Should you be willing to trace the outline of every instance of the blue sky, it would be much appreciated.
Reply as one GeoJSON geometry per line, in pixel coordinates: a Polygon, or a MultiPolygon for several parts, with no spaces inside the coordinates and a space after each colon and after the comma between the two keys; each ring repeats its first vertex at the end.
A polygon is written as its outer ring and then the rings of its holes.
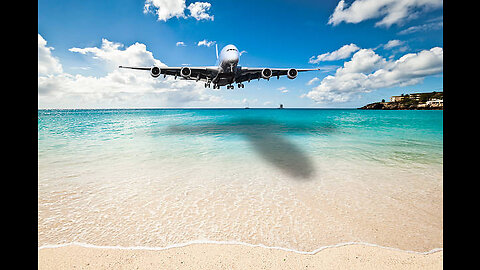
{"type": "Polygon", "coordinates": [[[443,1],[391,1],[387,0],[325,1],[188,1],[183,0],[109,1],[48,1],[38,0],[39,65],[39,108],[164,107],[241,107],[247,104],[251,107],[275,107],[282,103],[287,107],[358,107],[403,93],[437,91],[443,91],[443,1]],[[142,64],[157,63],[173,66],[187,65],[200,66],[215,64],[215,46],[197,46],[202,39],[218,45],[219,49],[228,44],[234,44],[243,52],[239,64],[243,66],[272,67],[321,68],[321,71],[301,73],[294,81],[286,78],[256,81],[246,84],[244,89],[226,90],[204,89],[203,83],[181,82],[161,77],[155,79],[138,71],[115,69],[120,60],[142,64]]]}

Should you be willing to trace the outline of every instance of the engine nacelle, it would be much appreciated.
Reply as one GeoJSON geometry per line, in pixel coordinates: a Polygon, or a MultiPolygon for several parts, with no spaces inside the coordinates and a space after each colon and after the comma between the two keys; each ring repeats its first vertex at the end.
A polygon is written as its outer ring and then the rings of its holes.
{"type": "Polygon", "coordinates": [[[261,77],[264,79],[269,79],[272,75],[272,70],[268,68],[264,68],[261,72],[261,77]]]}
{"type": "Polygon", "coordinates": [[[151,76],[155,78],[158,77],[161,73],[161,69],[158,67],[155,66],[151,68],[150,71],[151,76]]]}
{"type": "Polygon", "coordinates": [[[295,79],[297,77],[298,73],[298,71],[297,70],[292,68],[293,69],[289,69],[287,72],[287,77],[290,79],[295,79]]]}
{"type": "Polygon", "coordinates": [[[182,67],[180,71],[180,75],[185,78],[189,78],[191,75],[191,69],[188,67],[182,67]]]}

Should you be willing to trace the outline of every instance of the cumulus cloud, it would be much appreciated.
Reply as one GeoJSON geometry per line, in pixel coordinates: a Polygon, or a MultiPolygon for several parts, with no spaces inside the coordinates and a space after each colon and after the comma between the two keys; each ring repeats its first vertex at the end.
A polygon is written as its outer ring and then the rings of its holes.
{"type": "Polygon", "coordinates": [[[148,13],[150,12],[156,14],[159,21],[161,20],[165,21],[173,17],[182,18],[186,18],[184,11],[186,7],[185,0],[146,0],[144,6],[144,13],[148,13]]]}
{"type": "Polygon", "coordinates": [[[443,49],[439,47],[434,48],[416,53],[412,53],[406,54],[397,60],[387,60],[378,55],[372,49],[362,49],[355,53],[350,61],[344,63],[343,67],[338,68],[334,76],[330,75],[324,78],[319,85],[303,96],[313,99],[316,103],[344,102],[349,101],[359,96],[363,93],[369,92],[378,89],[396,86],[402,86],[413,85],[418,83],[428,76],[438,74],[443,72],[443,49]]]}
{"type": "MultiPolygon", "coordinates": [[[[118,69],[118,65],[147,66],[153,65],[166,66],[159,60],[154,58],[152,53],[146,49],[144,44],[136,43],[126,48],[121,44],[102,39],[101,47],[73,48],[69,51],[90,56],[94,59],[106,63],[106,76],[87,76],[71,74],[51,69],[44,73],[38,75],[38,89],[39,107],[46,108],[111,108],[134,107],[163,107],[182,106],[186,104],[214,104],[221,101],[221,99],[208,93],[202,84],[193,81],[179,80],[169,77],[152,78],[148,72],[122,69],[118,69]]],[[[39,51],[45,47],[45,42],[39,42],[39,51]]],[[[39,61],[39,70],[43,62],[39,61]]]]}
{"type": "Polygon", "coordinates": [[[144,6],[144,14],[153,13],[157,15],[157,20],[162,21],[166,21],[169,19],[174,17],[179,18],[185,18],[192,17],[198,20],[213,20],[214,16],[207,13],[211,6],[211,4],[207,2],[199,2],[191,3],[187,8],[186,5],[185,0],[146,0],[144,6]],[[188,16],[184,13],[186,9],[188,9],[190,13],[188,16]]]}
{"type": "Polygon", "coordinates": [[[180,41],[176,43],[177,48],[179,46],[186,46],[186,44],[184,42],[180,41]]]}
{"type": "Polygon", "coordinates": [[[389,27],[394,24],[401,25],[404,21],[418,17],[422,13],[434,9],[443,7],[443,0],[357,0],[347,7],[344,0],[341,0],[338,4],[333,13],[329,19],[328,24],[338,25],[342,22],[349,23],[358,23],[368,19],[383,18],[374,25],[379,26],[389,27]]]}
{"type": "Polygon", "coordinates": [[[189,12],[190,10],[190,16],[196,19],[197,20],[214,20],[214,16],[212,15],[207,14],[207,13],[211,6],[211,4],[207,2],[194,2],[196,3],[191,3],[188,7],[189,12]]]}
{"type": "Polygon", "coordinates": [[[102,39],[102,43],[101,48],[96,47],[76,48],[76,47],[69,49],[69,51],[87,55],[92,55],[92,58],[102,60],[109,64],[111,68],[115,68],[120,65],[129,66],[150,66],[154,65],[161,66],[166,66],[164,63],[154,58],[152,53],[146,49],[146,45],[140,43],[136,43],[123,50],[124,45],[119,43],[112,42],[106,39],[102,39]]]}
{"type": "Polygon", "coordinates": [[[38,74],[41,75],[60,73],[63,72],[62,66],[57,58],[53,57],[51,52],[54,48],[45,46],[47,45],[46,40],[38,33],[38,74]]]}
{"type": "Polygon", "coordinates": [[[215,44],[215,41],[208,41],[205,39],[203,40],[198,42],[197,45],[198,46],[205,46],[209,47],[215,44]]]}
{"type": "Polygon", "coordinates": [[[309,59],[309,63],[313,63],[314,64],[318,63],[322,61],[333,61],[343,59],[350,57],[352,53],[360,49],[357,45],[356,45],[352,43],[351,44],[342,46],[341,48],[335,51],[327,53],[322,54],[317,56],[313,56],[309,59]]]}

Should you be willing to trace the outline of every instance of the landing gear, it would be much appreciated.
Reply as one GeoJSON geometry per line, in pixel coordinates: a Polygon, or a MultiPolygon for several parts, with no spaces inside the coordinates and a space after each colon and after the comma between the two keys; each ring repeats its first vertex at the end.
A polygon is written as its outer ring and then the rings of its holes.
{"type": "MultiPolygon", "coordinates": [[[[205,88],[210,88],[211,86],[210,83],[205,83],[205,88]]],[[[215,87],[215,86],[214,86],[215,87]]],[[[215,89],[215,88],[214,88],[215,89]]]]}
{"type": "Polygon", "coordinates": [[[227,89],[234,89],[234,86],[232,85],[227,85],[227,89]]]}
{"type": "Polygon", "coordinates": [[[244,88],[244,84],[242,83],[240,83],[236,86],[239,88],[244,88]]]}

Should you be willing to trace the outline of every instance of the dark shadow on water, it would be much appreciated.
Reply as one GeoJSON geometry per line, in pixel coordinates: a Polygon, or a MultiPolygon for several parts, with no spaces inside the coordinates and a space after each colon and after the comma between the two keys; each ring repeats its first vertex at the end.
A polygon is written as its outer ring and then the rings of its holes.
{"type": "Polygon", "coordinates": [[[275,134],[270,134],[266,133],[258,134],[246,133],[245,136],[252,145],[257,154],[265,160],[284,172],[296,178],[307,179],[313,176],[315,171],[311,161],[307,154],[304,152],[296,145],[282,136],[275,134]]]}
{"type": "Polygon", "coordinates": [[[324,135],[334,131],[335,127],[329,124],[305,125],[298,125],[286,124],[275,121],[263,119],[249,119],[238,119],[223,123],[216,123],[196,125],[172,125],[167,128],[167,134],[197,135],[209,135],[213,136],[220,135],[242,135],[251,144],[254,150],[262,159],[271,164],[285,173],[297,179],[309,180],[315,173],[315,169],[312,162],[307,153],[287,138],[286,134],[315,135],[324,135]]]}

